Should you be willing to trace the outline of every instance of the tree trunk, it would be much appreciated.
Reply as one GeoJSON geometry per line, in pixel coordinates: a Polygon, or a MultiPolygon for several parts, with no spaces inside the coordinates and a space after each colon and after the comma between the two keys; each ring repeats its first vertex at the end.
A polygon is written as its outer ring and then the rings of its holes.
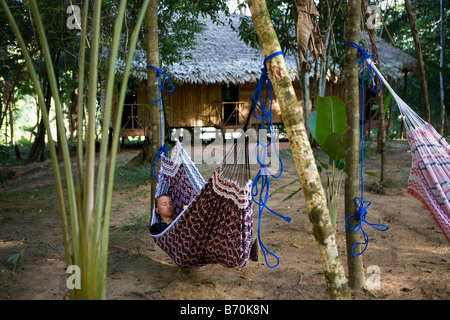
{"type": "MultiPolygon", "coordinates": [[[[159,94],[158,79],[158,75],[156,71],[152,69],[147,69],[147,85],[148,97],[150,108],[151,123],[150,124],[150,136],[149,141],[150,147],[150,151],[143,152],[145,162],[153,163],[160,146],[159,108],[159,104],[155,104],[151,101],[158,99],[159,94]]],[[[146,12],[145,31],[146,43],[147,65],[151,65],[160,68],[159,52],[158,29],[158,12],[159,0],[151,0],[146,12]]],[[[153,177],[151,180],[151,206],[152,208],[156,189],[156,181],[153,177]]]]}
{"type": "Polygon", "coordinates": [[[69,141],[74,142],[72,141],[77,141],[78,137],[78,110],[77,105],[79,90],[77,86],[72,92],[71,96],[71,100],[69,103],[68,107],[69,115],[70,133],[70,137],[69,141]]]}
{"type": "Polygon", "coordinates": [[[12,99],[9,103],[9,115],[10,133],[10,146],[13,147],[14,145],[14,125],[13,108],[13,103],[14,99],[12,99]]]}
{"type": "MultiPolygon", "coordinates": [[[[30,163],[37,162],[40,156],[42,158],[43,151],[45,147],[45,138],[46,132],[44,122],[41,116],[41,120],[38,126],[38,130],[36,136],[29,153],[26,163],[30,163]]],[[[40,108],[46,108],[47,112],[51,111],[50,110],[51,100],[52,97],[51,92],[50,85],[48,82],[47,88],[45,105],[40,108]]]]}
{"type": "MultiPolygon", "coordinates": [[[[346,162],[345,169],[346,173],[345,186],[345,218],[356,213],[357,208],[353,199],[358,196],[358,191],[360,187],[359,166],[360,134],[360,86],[358,73],[359,69],[357,61],[358,59],[358,53],[356,48],[345,46],[345,91],[347,124],[346,137],[346,162]]],[[[362,256],[353,257],[351,253],[353,244],[360,241],[360,237],[356,232],[346,229],[347,262],[349,277],[349,287],[356,289],[364,288],[365,283],[365,279],[362,256]]],[[[359,44],[360,34],[360,16],[361,0],[350,0],[348,3],[348,16],[346,40],[359,44]]],[[[356,225],[357,221],[350,219],[348,222],[351,227],[356,225]]],[[[354,249],[359,250],[360,245],[356,245],[354,249]]]]}
{"type": "MultiPolygon", "coordinates": [[[[380,92],[376,93],[376,98],[379,108],[379,117],[378,140],[378,150],[381,156],[380,181],[381,185],[385,184],[386,180],[386,169],[385,160],[386,156],[385,152],[386,148],[386,130],[384,110],[384,105],[383,90],[380,90],[380,92]]],[[[371,28],[368,28],[369,39],[372,47],[372,52],[375,56],[374,62],[381,70],[381,66],[377,46],[375,42],[375,29],[371,28]]],[[[367,11],[369,5],[367,0],[363,1],[364,12],[366,12],[366,20],[369,16],[369,13],[367,11]]],[[[378,78],[379,77],[375,77],[375,86],[374,90],[380,88],[381,84],[378,78]]]]}
{"type": "Polygon", "coordinates": [[[417,55],[419,69],[418,71],[421,85],[422,93],[422,100],[423,114],[424,120],[430,123],[430,108],[428,96],[427,80],[426,80],[424,64],[421,47],[420,43],[417,28],[416,30],[415,18],[414,14],[412,10],[410,0],[405,0],[405,6],[408,16],[411,28],[411,30],[415,45],[416,57],[417,55]]]}
{"type": "MultiPolygon", "coordinates": [[[[284,59],[279,55],[267,62],[268,73],[273,85],[274,94],[277,98],[279,104],[292,151],[299,178],[306,201],[307,209],[323,266],[329,293],[331,299],[351,299],[343,266],[338,253],[334,230],[330,218],[324,192],[313,154],[304,125],[302,110],[299,106],[291,80],[288,74],[284,59]]],[[[272,23],[264,0],[247,0],[252,14],[254,25],[265,57],[273,53],[281,50],[279,42],[272,23]]]]}
{"type": "Polygon", "coordinates": [[[13,95],[15,88],[15,81],[3,81],[3,83],[2,87],[0,87],[2,90],[2,95],[0,95],[0,129],[3,125],[4,119],[5,119],[8,112],[8,110],[11,100],[12,102],[13,95]]]}

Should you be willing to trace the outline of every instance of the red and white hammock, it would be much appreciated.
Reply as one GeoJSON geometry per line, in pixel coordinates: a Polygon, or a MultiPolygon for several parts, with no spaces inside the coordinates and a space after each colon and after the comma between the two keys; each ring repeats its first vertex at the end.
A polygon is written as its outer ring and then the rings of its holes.
{"type": "Polygon", "coordinates": [[[417,115],[393,90],[377,68],[371,59],[367,59],[367,61],[380,78],[383,83],[393,96],[400,110],[407,133],[407,138],[411,149],[412,157],[412,165],[408,185],[408,192],[417,199],[422,202],[429,211],[434,219],[443,231],[449,242],[450,239],[450,146],[446,141],[432,126],[417,115]]]}

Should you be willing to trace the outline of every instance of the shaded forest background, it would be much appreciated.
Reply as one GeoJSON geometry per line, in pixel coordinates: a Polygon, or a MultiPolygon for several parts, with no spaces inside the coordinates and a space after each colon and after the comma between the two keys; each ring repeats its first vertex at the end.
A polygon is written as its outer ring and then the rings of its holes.
{"type": "MultiPolygon", "coordinates": [[[[4,15],[0,14],[0,103],[0,142],[1,148],[0,159],[2,163],[14,161],[18,158],[11,147],[17,144],[29,156],[22,160],[28,163],[45,160],[45,136],[38,103],[20,51],[4,15]]],[[[75,141],[78,115],[76,113],[78,66],[76,58],[79,50],[79,29],[70,28],[75,12],[67,10],[70,4],[78,5],[76,1],[61,1],[57,2],[41,0],[43,21],[48,33],[48,40],[60,87],[69,141],[75,141]]],[[[244,1],[205,1],[200,4],[188,1],[161,0],[159,15],[160,51],[162,67],[184,59],[195,59],[186,54],[186,50],[196,45],[194,38],[196,33],[201,32],[203,25],[196,20],[199,15],[209,16],[215,21],[218,14],[250,14],[244,1]]],[[[449,66],[446,60],[449,50],[449,41],[444,42],[443,52],[444,62],[441,68],[441,48],[440,44],[441,20],[440,6],[442,5],[444,32],[449,26],[449,1],[411,1],[422,48],[429,93],[431,124],[441,130],[441,91],[438,74],[442,72],[444,79],[448,76],[449,66]]],[[[318,59],[318,65],[310,64],[309,68],[321,69],[323,64],[332,71],[344,70],[344,47],[347,7],[346,0],[334,1],[321,0],[315,2],[319,12],[318,23],[323,36],[327,60],[318,59]]],[[[370,1],[378,6],[381,12],[378,21],[377,35],[415,57],[414,43],[411,34],[411,29],[403,1],[370,1]]],[[[42,50],[32,24],[28,1],[8,1],[21,26],[20,27],[34,59],[46,96],[46,107],[52,115],[52,103],[42,50]]],[[[298,52],[298,46],[295,34],[296,20],[296,0],[269,0],[267,3],[284,52],[298,52]]],[[[99,86],[106,76],[107,59],[106,52],[112,38],[112,26],[117,6],[114,1],[104,1],[102,17],[99,86]]],[[[406,91],[404,81],[394,84],[394,88],[419,115],[423,116],[420,81],[417,73],[412,73],[408,75],[406,91]]],[[[240,26],[235,26],[243,40],[254,46],[259,45],[249,16],[240,26]]],[[[140,0],[130,1],[125,32],[130,34],[140,6],[140,0]]],[[[398,137],[400,123],[395,105],[390,110],[395,121],[388,138],[398,137]]],[[[448,82],[444,82],[444,105],[450,95],[448,82]]],[[[448,136],[448,115],[444,115],[444,136],[448,136]]],[[[99,94],[97,123],[101,124],[100,96],[99,94]]],[[[316,77],[310,85],[320,88],[320,77],[316,77]]],[[[144,47],[145,38],[143,29],[138,46],[144,47]]],[[[127,52],[121,52],[121,56],[126,56],[127,52]]]]}

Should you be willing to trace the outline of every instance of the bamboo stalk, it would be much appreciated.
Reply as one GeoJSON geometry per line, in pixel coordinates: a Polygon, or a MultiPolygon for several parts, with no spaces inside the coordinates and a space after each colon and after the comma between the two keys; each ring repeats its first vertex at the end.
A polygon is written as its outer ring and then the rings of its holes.
{"type": "Polygon", "coordinates": [[[85,164],[84,196],[83,201],[85,225],[81,235],[85,239],[87,246],[83,252],[83,267],[80,266],[82,275],[82,290],[84,297],[90,299],[94,297],[96,292],[89,291],[95,288],[90,288],[95,280],[95,245],[91,240],[91,229],[94,212],[95,178],[95,120],[96,104],[98,81],[98,69],[100,22],[101,14],[101,0],[95,0],[93,7],[91,52],[89,74],[89,83],[87,107],[88,124],[87,129],[85,164]]]}
{"type": "MultiPolygon", "coordinates": [[[[49,138],[49,145],[56,185],[62,225],[66,265],[76,264],[81,269],[81,290],[70,290],[70,298],[75,299],[104,299],[106,295],[106,268],[108,252],[109,224],[116,159],[119,137],[116,133],[111,151],[109,173],[106,196],[104,191],[108,151],[107,147],[108,139],[102,141],[99,160],[99,173],[97,177],[97,189],[94,194],[95,166],[95,108],[97,75],[99,28],[101,1],[95,1],[94,7],[93,50],[90,63],[90,89],[88,99],[88,128],[86,162],[83,171],[82,121],[79,121],[78,152],[78,187],[75,191],[66,135],[64,125],[60,98],[48,44],[36,0],[31,0],[30,5],[38,32],[45,60],[56,111],[58,132],[60,136],[67,187],[72,236],[72,248],[70,242],[64,196],[56,151],[50,129],[48,113],[46,107],[42,109],[44,122],[49,138]]],[[[126,0],[122,0],[115,24],[109,64],[106,103],[102,133],[103,138],[108,135],[109,121],[112,111],[112,103],[117,55],[120,43],[120,37],[126,10],[126,0]]],[[[114,132],[120,132],[120,122],[133,56],[136,48],[139,32],[150,0],[145,0],[131,39],[130,49],[125,69],[114,132]]],[[[4,0],[0,1],[23,53],[27,67],[36,90],[40,104],[45,106],[45,99],[31,58],[13,16],[4,0]]],[[[82,116],[84,96],[84,85],[85,41],[87,30],[87,21],[88,3],[86,0],[83,11],[84,17],[79,60],[79,84],[78,113],[82,116]]]]}
{"type": "Polygon", "coordinates": [[[102,135],[102,139],[100,148],[97,181],[97,186],[94,211],[94,219],[92,225],[94,229],[92,234],[93,236],[94,242],[97,242],[100,232],[100,220],[102,212],[103,212],[104,204],[102,200],[104,198],[105,178],[107,154],[109,126],[112,110],[112,102],[115,78],[115,69],[117,60],[120,41],[120,36],[125,15],[126,4],[126,0],[122,0],[119,7],[118,16],[115,22],[111,49],[111,53],[109,57],[109,62],[107,79],[106,90],[105,105],[103,118],[102,135]]]}
{"type": "MultiPolygon", "coordinates": [[[[82,17],[85,17],[82,22],[81,38],[78,65],[79,70],[78,73],[78,96],[77,105],[78,123],[77,152],[77,167],[78,171],[77,192],[78,207],[82,209],[83,189],[84,173],[83,156],[83,124],[84,102],[84,84],[85,62],[85,44],[86,40],[88,15],[89,1],[85,1],[83,6],[82,17]]],[[[78,220],[83,224],[79,226],[83,229],[84,227],[83,215],[79,215],[78,220]]]]}
{"type": "MultiPolygon", "coordinates": [[[[78,124],[77,151],[77,175],[78,179],[77,184],[77,199],[78,209],[77,213],[78,225],[78,230],[86,230],[86,221],[83,209],[84,189],[84,181],[85,177],[84,173],[83,154],[83,137],[84,133],[83,126],[84,100],[85,53],[85,47],[87,31],[89,1],[85,1],[83,6],[82,17],[83,17],[81,35],[79,56],[78,61],[79,72],[78,83],[78,98],[77,102],[78,124]]],[[[74,241],[79,241],[80,243],[78,253],[79,256],[83,250],[83,256],[86,257],[86,251],[88,246],[86,237],[84,237],[78,232],[74,241]]],[[[75,290],[75,292],[71,299],[83,299],[83,290],[75,290]]],[[[76,265],[80,266],[81,261],[78,260],[76,265]]],[[[85,282],[82,287],[86,286],[85,282]]]]}
{"type": "Polygon", "coordinates": [[[41,17],[36,1],[37,0],[31,0],[30,3],[31,10],[34,17],[35,22],[43,52],[49,79],[50,86],[54,102],[57,121],[57,129],[60,136],[61,147],[63,155],[63,160],[66,179],[68,199],[70,216],[73,217],[73,221],[75,225],[71,225],[74,250],[74,263],[77,264],[79,257],[77,253],[80,246],[77,242],[78,229],[77,212],[77,206],[74,185],[69,152],[64,125],[58,86],[50,53],[50,51],[41,17]]]}
{"type": "MultiPolygon", "coordinates": [[[[66,265],[71,265],[73,262],[72,249],[70,244],[67,220],[67,215],[64,200],[64,196],[58,162],[56,150],[51,132],[49,126],[49,116],[46,108],[41,108],[45,127],[47,131],[49,148],[52,161],[52,166],[54,174],[57,193],[58,207],[59,205],[63,237],[63,242],[65,250],[65,259],[66,265]]],[[[39,103],[41,106],[45,106],[45,98],[35,69],[32,62],[33,61],[27,49],[27,47],[20,32],[16,22],[5,0],[0,0],[0,4],[4,10],[11,28],[17,39],[26,63],[27,69],[36,91],[39,103]]]]}
{"type": "MultiPolygon", "coordinates": [[[[102,258],[99,254],[98,248],[101,242],[101,234],[104,209],[104,199],[105,179],[106,163],[108,155],[108,142],[109,120],[111,118],[113,93],[115,77],[115,69],[117,60],[120,41],[120,36],[125,15],[126,4],[126,0],[122,0],[120,3],[117,17],[114,26],[113,36],[109,61],[107,80],[105,103],[102,128],[102,140],[100,148],[97,178],[97,187],[95,197],[95,201],[93,219],[91,223],[91,232],[89,240],[93,245],[90,248],[94,263],[93,267],[95,283],[95,292],[98,298],[103,298],[104,294],[102,289],[104,281],[102,277],[98,278],[96,270],[99,268],[98,260],[102,258]]],[[[105,212],[106,216],[110,212],[105,212]]]]}
{"type": "MultiPolygon", "coordinates": [[[[110,162],[105,207],[105,215],[103,220],[102,233],[102,238],[99,244],[100,260],[99,267],[97,268],[99,278],[106,277],[107,253],[109,237],[109,226],[111,206],[116,162],[116,157],[118,149],[120,135],[119,135],[123,110],[127,87],[129,77],[133,58],[137,43],[141,26],[143,22],[150,0],[144,0],[137,22],[130,39],[129,51],[125,68],[123,78],[117,109],[117,113],[113,130],[114,134],[110,155],[110,162]]],[[[100,294],[104,296],[104,291],[100,294]]]]}

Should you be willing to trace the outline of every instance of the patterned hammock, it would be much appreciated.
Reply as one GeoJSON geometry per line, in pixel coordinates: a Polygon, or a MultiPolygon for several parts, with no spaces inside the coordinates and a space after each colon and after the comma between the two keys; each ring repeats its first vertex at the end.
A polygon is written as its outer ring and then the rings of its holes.
{"type": "Polygon", "coordinates": [[[422,202],[429,211],[434,219],[443,231],[447,239],[450,240],[450,146],[438,133],[433,127],[418,116],[393,90],[372,61],[368,58],[368,62],[386,86],[394,98],[402,115],[404,124],[407,131],[407,138],[411,149],[412,157],[412,165],[408,185],[408,192],[413,196],[422,202]]]}
{"type": "MultiPolygon", "coordinates": [[[[251,189],[252,183],[250,179],[243,187],[237,182],[224,177],[221,164],[220,164],[206,183],[193,162],[177,139],[171,154],[171,159],[165,156],[161,156],[161,166],[156,189],[156,197],[164,193],[169,195],[174,203],[174,220],[161,234],[151,235],[155,241],[173,260],[178,266],[194,268],[213,263],[218,263],[228,267],[244,267],[249,259],[252,244],[253,220],[253,213],[251,189]]],[[[157,222],[160,218],[153,208],[153,212],[151,225],[157,222]]]]}

